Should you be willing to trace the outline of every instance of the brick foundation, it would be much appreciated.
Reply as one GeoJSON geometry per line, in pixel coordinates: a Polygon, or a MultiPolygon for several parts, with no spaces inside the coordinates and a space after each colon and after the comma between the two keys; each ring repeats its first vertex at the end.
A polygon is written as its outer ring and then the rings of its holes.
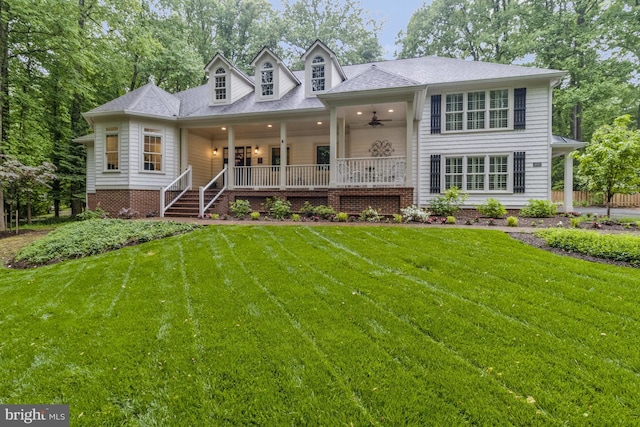
{"type": "Polygon", "coordinates": [[[95,210],[98,206],[109,213],[111,217],[117,217],[122,208],[130,208],[138,211],[141,218],[150,215],[157,216],[160,208],[160,191],[154,190],[97,190],[96,193],[88,194],[89,209],[95,210]]]}

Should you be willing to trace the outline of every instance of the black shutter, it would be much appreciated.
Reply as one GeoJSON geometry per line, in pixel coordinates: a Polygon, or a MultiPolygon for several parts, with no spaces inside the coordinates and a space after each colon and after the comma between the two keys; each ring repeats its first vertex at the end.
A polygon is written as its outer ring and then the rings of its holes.
{"type": "Polygon", "coordinates": [[[514,152],[514,176],[513,193],[525,193],[525,164],[526,156],[525,152],[514,152]]]}
{"type": "Polygon", "coordinates": [[[441,95],[431,95],[431,134],[441,134],[441,95]]]}
{"type": "Polygon", "coordinates": [[[526,88],[515,88],[514,91],[514,129],[525,129],[526,125],[526,88]]]}
{"type": "Polygon", "coordinates": [[[430,193],[441,193],[441,187],[440,183],[441,177],[441,155],[431,155],[430,170],[430,193]]]}

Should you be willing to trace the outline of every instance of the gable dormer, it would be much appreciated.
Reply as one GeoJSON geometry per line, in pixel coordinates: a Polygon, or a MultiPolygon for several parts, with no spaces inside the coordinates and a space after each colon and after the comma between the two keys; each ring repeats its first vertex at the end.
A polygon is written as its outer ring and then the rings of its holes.
{"type": "Polygon", "coordinates": [[[209,89],[209,105],[224,105],[231,104],[254,90],[254,84],[248,76],[232,64],[218,52],[205,68],[205,72],[209,74],[209,79],[208,83],[209,89]]]}
{"type": "Polygon", "coordinates": [[[279,100],[291,90],[300,84],[300,82],[278,57],[269,48],[264,47],[251,63],[255,73],[255,89],[256,101],[262,101],[279,100]]]}
{"type": "Polygon", "coordinates": [[[339,84],[347,78],[336,57],[335,53],[319,40],[316,40],[308,50],[303,54],[301,58],[304,64],[305,74],[305,97],[312,97],[324,93],[339,84]]]}

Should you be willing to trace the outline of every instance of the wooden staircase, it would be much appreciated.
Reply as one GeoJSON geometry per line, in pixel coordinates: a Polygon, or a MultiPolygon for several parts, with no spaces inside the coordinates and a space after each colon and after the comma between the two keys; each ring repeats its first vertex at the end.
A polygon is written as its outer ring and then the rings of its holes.
{"type": "MultiPolygon", "coordinates": [[[[199,213],[199,190],[189,190],[172,205],[165,213],[165,217],[198,217],[199,213]]],[[[215,190],[205,191],[205,198],[210,201],[220,190],[215,190]]],[[[210,207],[209,213],[215,204],[210,207]]]]}

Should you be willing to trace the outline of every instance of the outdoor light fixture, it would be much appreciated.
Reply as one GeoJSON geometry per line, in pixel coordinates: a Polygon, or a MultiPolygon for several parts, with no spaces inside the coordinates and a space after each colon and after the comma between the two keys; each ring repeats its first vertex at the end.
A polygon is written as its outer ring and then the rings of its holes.
{"type": "Polygon", "coordinates": [[[216,156],[217,156],[218,152],[218,150],[216,146],[213,150],[213,155],[216,156]]]}
{"type": "Polygon", "coordinates": [[[260,147],[256,146],[254,152],[256,154],[258,154],[259,148],[260,147]]]}

